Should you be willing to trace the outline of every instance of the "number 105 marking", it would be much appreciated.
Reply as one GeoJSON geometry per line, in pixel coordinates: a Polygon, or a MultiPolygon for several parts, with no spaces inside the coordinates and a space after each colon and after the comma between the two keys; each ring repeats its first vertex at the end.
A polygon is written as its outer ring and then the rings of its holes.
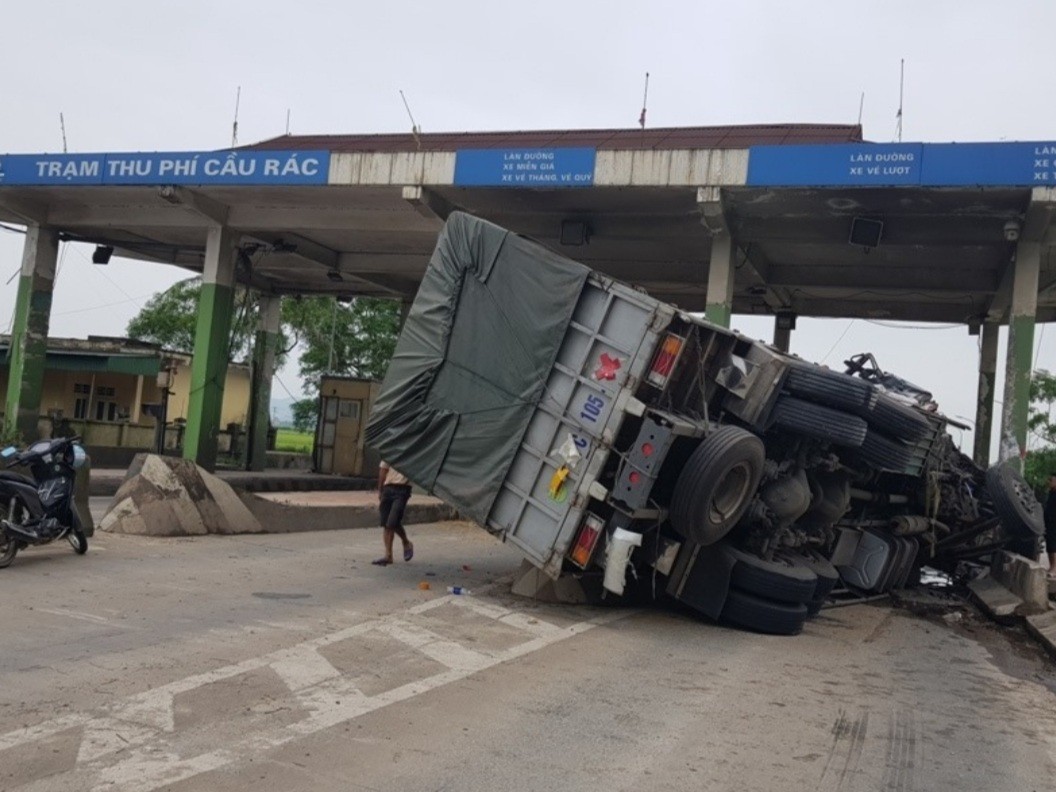
{"type": "Polygon", "coordinates": [[[580,415],[580,419],[591,423],[596,423],[605,405],[605,400],[598,396],[593,394],[587,396],[580,415]]]}

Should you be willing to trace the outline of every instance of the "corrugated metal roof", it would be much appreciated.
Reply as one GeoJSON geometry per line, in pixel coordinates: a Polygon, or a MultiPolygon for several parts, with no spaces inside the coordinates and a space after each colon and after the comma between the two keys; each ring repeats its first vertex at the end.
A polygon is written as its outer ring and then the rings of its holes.
{"type": "Polygon", "coordinates": [[[638,129],[440,133],[420,134],[417,141],[411,134],[292,135],[277,137],[244,147],[250,149],[325,150],[333,152],[386,152],[451,151],[480,148],[524,148],[591,147],[602,150],[705,149],[738,149],[758,145],[817,143],[845,143],[862,141],[861,125],[790,124],[764,125],[638,129]]]}

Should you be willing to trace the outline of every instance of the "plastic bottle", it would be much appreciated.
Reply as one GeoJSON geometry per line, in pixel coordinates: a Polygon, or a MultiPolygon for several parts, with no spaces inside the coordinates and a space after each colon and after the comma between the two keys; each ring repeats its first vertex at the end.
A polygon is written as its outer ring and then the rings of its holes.
{"type": "Polygon", "coordinates": [[[468,590],[461,586],[448,586],[447,590],[449,594],[458,595],[469,595],[472,593],[468,590]]]}

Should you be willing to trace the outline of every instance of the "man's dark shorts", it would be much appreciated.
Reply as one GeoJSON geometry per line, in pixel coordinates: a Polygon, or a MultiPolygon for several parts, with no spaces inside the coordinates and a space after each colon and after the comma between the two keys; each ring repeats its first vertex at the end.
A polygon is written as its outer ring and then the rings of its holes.
{"type": "Polygon", "coordinates": [[[1046,552],[1051,554],[1056,552],[1056,525],[1051,524],[1046,526],[1045,536],[1046,552]]]}
{"type": "Polygon", "coordinates": [[[379,511],[380,511],[380,526],[395,529],[402,526],[404,514],[412,489],[410,485],[385,485],[381,491],[379,511]]]}

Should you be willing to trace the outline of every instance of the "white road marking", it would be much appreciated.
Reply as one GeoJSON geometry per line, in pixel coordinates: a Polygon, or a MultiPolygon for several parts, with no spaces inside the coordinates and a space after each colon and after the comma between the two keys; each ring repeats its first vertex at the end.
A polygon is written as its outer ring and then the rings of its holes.
{"type": "MultiPolygon", "coordinates": [[[[281,650],[178,680],[91,712],[76,713],[0,735],[0,750],[25,745],[81,725],[85,728],[75,768],[65,775],[79,777],[78,788],[147,792],[208,771],[218,769],[387,706],[416,697],[487,668],[516,659],[599,626],[631,615],[634,611],[609,611],[565,628],[484,601],[448,596],[421,603],[401,613],[362,622],[281,650]],[[266,728],[234,740],[222,748],[186,758],[174,753],[173,699],[176,695],[265,667],[275,671],[299,706],[311,714],[298,722],[266,728]],[[368,697],[318,652],[320,648],[373,632],[388,636],[446,666],[444,671],[368,697]],[[452,603],[525,632],[530,639],[503,651],[481,652],[465,647],[407,618],[426,616],[431,610],[452,603]]],[[[435,628],[442,630],[445,625],[438,620],[435,628]]]]}
{"type": "Polygon", "coordinates": [[[99,624],[111,624],[111,619],[93,614],[68,610],[40,608],[36,608],[37,611],[46,613],[99,624]]]}
{"type": "Polygon", "coordinates": [[[313,647],[304,645],[292,648],[286,655],[270,663],[269,667],[280,676],[289,689],[294,692],[317,685],[327,680],[340,676],[340,671],[335,667],[313,647]]]}

